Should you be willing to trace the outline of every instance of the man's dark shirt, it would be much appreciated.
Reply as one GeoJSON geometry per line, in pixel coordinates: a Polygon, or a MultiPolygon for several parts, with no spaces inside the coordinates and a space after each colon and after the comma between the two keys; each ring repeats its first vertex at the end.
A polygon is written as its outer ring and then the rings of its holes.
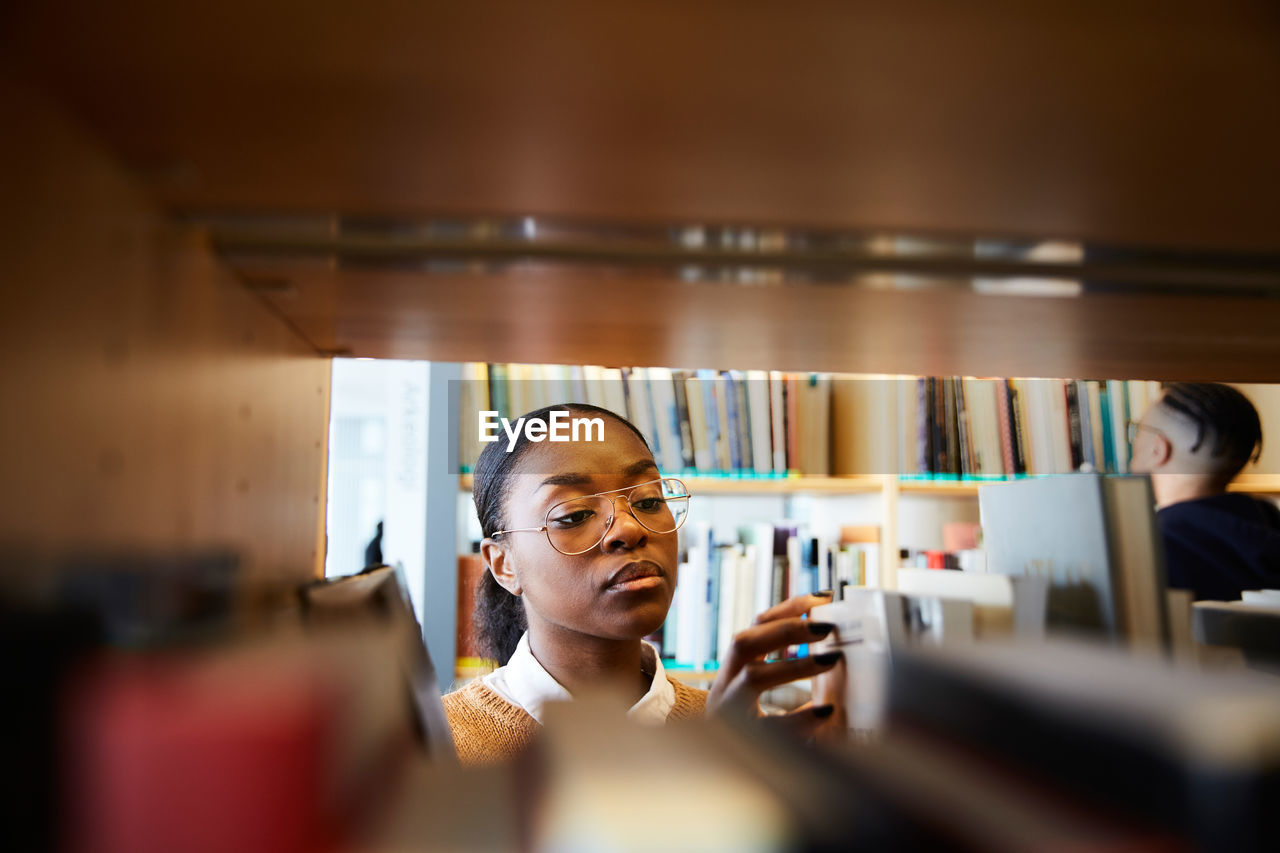
{"type": "Polygon", "coordinates": [[[1238,492],[1170,504],[1157,513],[1165,544],[1168,587],[1191,589],[1197,600],[1239,600],[1243,590],[1280,588],[1280,510],[1273,504],[1238,492]]]}

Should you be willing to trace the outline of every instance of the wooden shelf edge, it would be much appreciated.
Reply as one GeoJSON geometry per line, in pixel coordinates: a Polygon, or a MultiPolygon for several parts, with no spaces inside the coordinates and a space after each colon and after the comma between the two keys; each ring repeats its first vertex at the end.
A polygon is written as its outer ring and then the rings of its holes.
{"type": "Polygon", "coordinates": [[[1243,492],[1274,495],[1280,495],[1280,475],[1274,474],[1243,474],[1231,483],[1228,489],[1233,492],[1243,492]]]}
{"type": "MultiPolygon", "coordinates": [[[[731,494],[754,495],[820,493],[829,494],[870,493],[880,491],[892,477],[886,475],[794,477],[772,479],[763,479],[716,477],[681,477],[693,494],[731,494]]],[[[904,494],[922,494],[939,496],[976,497],[980,486],[986,484],[972,481],[955,481],[902,479],[898,481],[899,491],[904,494]]],[[[1250,474],[1241,476],[1229,486],[1229,491],[1280,495],[1280,475],[1264,474],[1250,474]]],[[[464,474],[459,477],[460,491],[470,491],[472,487],[472,475],[464,474]]]]}
{"type": "MultiPolygon", "coordinates": [[[[887,476],[855,476],[764,478],[697,477],[681,476],[681,480],[688,486],[692,494],[731,494],[754,495],[812,493],[830,493],[834,494],[878,492],[885,487],[887,476]]],[[[470,491],[473,486],[472,474],[461,474],[459,478],[459,488],[463,491],[470,491]]]]}

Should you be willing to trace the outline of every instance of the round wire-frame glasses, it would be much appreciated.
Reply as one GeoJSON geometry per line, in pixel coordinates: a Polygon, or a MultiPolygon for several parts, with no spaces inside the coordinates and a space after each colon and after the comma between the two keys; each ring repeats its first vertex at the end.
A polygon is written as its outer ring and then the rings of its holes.
{"type": "Polygon", "coordinates": [[[490,538],[495,540],[514,532],[544,532],[553,549],[567,556],[575,556],[592,550],[604,541],[616,517],[614,508],[619,497],[626,501],[626,511],[646,530],[659,534],[671,533],[679,529],[687,518],[690,495],[684,483],[676,478],[660,478],[633,486],[575,497],[558,503],[549,508],[541,526],[494,531],[490,538]]]}

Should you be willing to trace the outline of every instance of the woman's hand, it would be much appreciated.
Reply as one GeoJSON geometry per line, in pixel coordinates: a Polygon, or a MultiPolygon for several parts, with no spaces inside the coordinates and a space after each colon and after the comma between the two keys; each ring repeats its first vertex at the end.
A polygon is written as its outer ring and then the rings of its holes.
{"type": "MultiPolygon", "coordinates": [[[[828,671],[839,662],[841,655],[836,652],[802,658],[766,661],[767,656],[791,646],[817,642],[834,630],[832,624],[801,619],[811,608],[831,601],[831,592],[793,597],[757,616],[754,624],[736,635],[712,686],[707,701],[708,713],[727,711],[760,715],[759,698],[764,691],[799,679],[810,678],[828,671]]],[[[834,711],[831,705],[814,706],[806,705],[783,716],[785,724],[811,736],[834,711]]]]}

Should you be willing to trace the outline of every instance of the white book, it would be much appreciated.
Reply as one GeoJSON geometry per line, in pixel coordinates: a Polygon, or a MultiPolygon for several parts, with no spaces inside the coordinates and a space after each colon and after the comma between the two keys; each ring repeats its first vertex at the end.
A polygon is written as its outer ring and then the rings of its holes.
{"type": "Polygon", "coordinates": [[[676,657],[679,662],[699,666],[706,662],[709,651],[707,644],[710,628],[707,623],[709,614],[706,601],[709,567],[708,535],[703,525],[699,525],[695,543],[690,545],[687,551],[687,562],[681,566],[676,595],[678,606],[676,657]]]}
{"type": "Polygon", "coordinates": [[[526,377],[526,399],[530,411],[546,407],[557,401],[552,399],[549,394],[547,365],[535,364],[527,366],[526,377]]]}
{"type": "Polygon", "coordinates": [[[576,403],[585,404],[590,402],[587,390],[586,374],[584,366],[578,365],[571,365],[568,369],[568,401],[576,403]]]}
{"type": "Polygon", "coordinates": [[[976,447],[977,473],[983,476],[1001,476],[1004,472],[997,417],[997,399],[996,387],[992,381],[979,379],[963,379],[963,385],[967,410],[972,428],[971,435],[976,447]]]}
{"type": "Polygon", "coordinates": [[[896,465],[894,473],[903,474],[918,474],[917,431],[918,405],[917,380],[913,378],[895,380],[897,428],[896,433],[896,465]]]}
{"type": "Polygon", "coordinates": [[[563,365],[544,365],[543,369],[545,386],[544,397],[547,401],[546,405],[557,405],[570,402],[572,394],[570,389],[569,368],[563,365]]]}
{"type": "Polygon", "coordinates": [[[725,551],[720,558],[719,596],[718,609],[718,621],[715,627],[716,637],[716,658],[721,664],[725,662],[735,630],[735,615],[734,607],[738,593],[739,578],[737,570],[738,564],[735,552],[725,551]]]}
{"type": "MultiPolygon", "coordinates": [[[[788,565],[789,588],[786,592],[786,597],[794,597],[809,592],[807,580],[804,576],[802,554],[801,539],[799,535],[793,535],[787,539],[786,554],[788,565]]],[[[801,530],[801,536],[805,532],[801,530]]]]}
{"type": "Polygon", "coordinates": [[[757,612],[754,610],[756,546],[748,545],[736,547],[724,557],[721,566],[720,593],[720,609],[717,644],[717,657],[723,663],[735,635],[751,625],[757,612]]]}
{"type": "Polygon", "coordinates": [[[763,612],[772,606],[774,559],[774,527],[767,523],[754,523],[746,532],[754,562],[753,569],[754,578],[753,583],[754,600],[752,606],[753,616],[763,612]]]}
{"type": "Polygon", "coordinates": [[[881,552],[879,544],[869,543],[863,543],[856,546],[862,555],[862,566],[863,582],[866,587],[873,588],[878,588],[882,586],[881,571],[881,552]]]}
{"type": "Polygon", "coordinates": [[[773,455],[773,470],[778,473],[786,473],[787,469],[786,448],[786,418],[784,392],[785,375],[778,371],[770,371],[769,376],[771,420],[772,425],[771,434],[771,440],[773,455]]]}
{"type": "Polygon", "coordinates": [[[1280,590],[1270,589],[1262,590],[1249,590],[1243,591],[1241,600],[1244,604],[1251,605],[1275,607],[1280,605],[1280,590]]]}
{"type": "Polygon", "coordinates": [[[585,365],[582,367],[584,378],[587,401],[590,405],[608,409],[603,380],[603,368],[595,365],[585,365]]]}
{"type": "Polygon", "coordinates": [[[967,600],[974,605],[975,631],[981,636],[992,636],[1007,633],[1020,638],[1035,639],[1044,637],[1049,584],[1046,578],[1038,576],[1011,576],[995,574],[904,568],[897,571],[898,592],[925,594],[967,600]]]}
{"type": "Polygon", "coordinates": [[[626,398],[621,369],[617,368],[603,368],[601,377],[604,393],[604,408],[624,418],[629,419],[626,398]]]}
{"type": "Polygon", "coordinates": [[[757,474],[766,475],[772,473],[773,469],[772,423],[768,372],[761,370],[748,370],[746,374],[746,383],[749,412],[752,453],[754,469],[757,474]]]}
{"type": "Polygon", "coordinates": [[[1069,473],[1073,471],[1070,438],[1070,432],[1064,380],[1046,380],[1044,389],[1047,400],[1047,409],[1043,414],[1048,420],[1049,432],[1052,451],[1052,472],[1057,473],[1069,473]]]}

